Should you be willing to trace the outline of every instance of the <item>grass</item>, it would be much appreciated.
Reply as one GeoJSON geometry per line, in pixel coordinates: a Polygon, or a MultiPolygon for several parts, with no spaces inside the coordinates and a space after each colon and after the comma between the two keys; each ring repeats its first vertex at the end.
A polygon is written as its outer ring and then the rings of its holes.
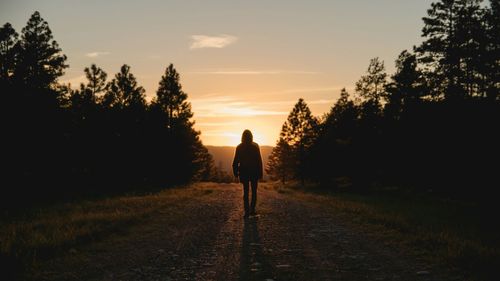
{"type": "MultiPolygon", "coordinates": [[[[361,231],[365,231],[381,241],[411,252],[430,261],[456,268],[469,274],[471,280],[494,280],[497,269],[500,264],[500,221],[496,218],[499,207],[471,202],[437,198],[423,194],[398,190],[382,190],[369,194],[335,193],[330,190],[314,186],[282,185],[269,183],[261,186],[266,189],[275,189],[278,193],[295,197],[319,206],[329,212],[336,213],[361,231]]],[[[81,246],[127,230],[131,226],[153,215],[158,211],[165,212],[174,217],[182,215],[177,213],[185,210],[184,205],[194,197],[206,196],[216,191],[209,182],[185,188],[176,188],[165,190],[155,194],[135,196],[125,196],[103,199],[80,201],[27,211],[21,216],[0,221],[0,264],[11,271],[24,272],[35,267],[42,261],[71,252],[81,246]]]]}
{"type": "Polygon", "coordinates": [[[284,187],[278,187],[277,191],[281,193],[287,193],[286,188],[293,189],[295,196],[314,196],[319,204],[339,214],[344,215],[357,225],[373,229],[368,232],[377,234],[380,239],[388,241],[394,245],[408,249],[415,254],[433,262],[457,269],[477,280],[488,280],[496,277],[497,269],[500,265],[500,222],[498,218],[499,208],[493,205],[488,205],[472,202],[438,198],[424,194],[399,190],[371,192],[366,194],[334,193],[329,190],[313,186],[302,187],[294,184],[284,187]]]}
{"type": "Polygon", "coordinates": [[[174,188],[162,191],[156,194],[136,196],[124,196],[98,200],[67,203],[41,209],[28,211],[8,221],[0,222],[0,260],[5,267],[14,272],[25,271],[30,268],[36,267],[37,263],[62,253],[74,251],[74,248],[91,241],[97,240],[117,232],[124,231],[130,226],[153,214],[157,211],[166,207],[181,209],[181,204],[196,196],[204,196],[214,191],[201,184],[194,188],[174,188]]]}

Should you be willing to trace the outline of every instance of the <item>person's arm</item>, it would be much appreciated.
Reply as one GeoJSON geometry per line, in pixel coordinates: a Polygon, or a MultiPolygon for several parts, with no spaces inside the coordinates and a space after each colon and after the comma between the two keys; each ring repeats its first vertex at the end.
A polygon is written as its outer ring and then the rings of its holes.
{"type": "Polygon", "coordinates": [[[240,160],[239,157],[240,152],[239,151],[239,147],[237,147],[235,153],[235,154],[232,165],[233,171],[234,178],[239,176],[239,164],[240,160]]]}
{"type": "Polygon", "coordinates": [[[259,179],[262,179],[263,177],[263,166],[262,159],[260,151],[260,148],[257,144],[258,160],[258,165],[259,165],[258,167],[259,179]]]}

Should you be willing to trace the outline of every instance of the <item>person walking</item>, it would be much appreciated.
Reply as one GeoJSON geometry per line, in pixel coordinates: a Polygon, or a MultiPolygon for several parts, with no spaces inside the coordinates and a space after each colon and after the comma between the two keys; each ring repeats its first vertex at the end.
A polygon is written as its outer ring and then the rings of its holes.
{"type": "Polygon", "coordinates": [[[243,198],[244,202],[244,218],[248,218],[251,215],[256,215],[257,188],[259,179],[262,179],[263,173],[263,168],[261,155],[259,145],[253,141],[253,136],[250,130],[246,129],[243,133],[241,139],[241,143],[236,148],[236,149],[232,166],[234,177],[239,178],[239,182],[243,184],[244,194],[243,198]],[[249,203],[249,190],[250,186],[252,191],[252,196],[251,203],[249,203]]]}

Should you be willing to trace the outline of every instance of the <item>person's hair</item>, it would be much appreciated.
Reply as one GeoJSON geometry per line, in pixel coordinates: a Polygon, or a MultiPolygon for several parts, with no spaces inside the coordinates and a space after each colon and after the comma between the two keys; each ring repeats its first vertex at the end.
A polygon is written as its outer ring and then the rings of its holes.
{"type": "Polygon", "coordinates": [[[250,130],[246,129],[242,134],[241,141],[243,143],[252,143],[253,141],[253,136],[250,130]]]}

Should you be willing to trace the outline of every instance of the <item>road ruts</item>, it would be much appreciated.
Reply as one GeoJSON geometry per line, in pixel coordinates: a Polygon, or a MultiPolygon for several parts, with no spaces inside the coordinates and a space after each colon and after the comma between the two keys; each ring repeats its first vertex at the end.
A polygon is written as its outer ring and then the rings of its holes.
{"type": "Polygon", "coordinates": [[[209,184],[196,188],[207,188],[207,194],[192,199],[179,207],[184,216],[169,216],[169,211],[159,212],[140,226],[130,229],[126,235],[117,240],[102,241],[99,247],[90,247],[84,258],[51,268],[50,280],[142,280],[146,281],[161,280],[352,280],[414,280],[419,281],[450,280],[462,280],[441,275],[433,268],[394,247],[388,242],[378,242],[368,233],[362,233],[363,228],[355,224],[349,216],[336,214],[333,209],[320,203],[327,199],[313,195],[303,196],[296,192],[287,190],[278,192],[270,185],[260,185],[258,192],[257,217],[243,220],[242,187],[237,184],[209,184]]]}

